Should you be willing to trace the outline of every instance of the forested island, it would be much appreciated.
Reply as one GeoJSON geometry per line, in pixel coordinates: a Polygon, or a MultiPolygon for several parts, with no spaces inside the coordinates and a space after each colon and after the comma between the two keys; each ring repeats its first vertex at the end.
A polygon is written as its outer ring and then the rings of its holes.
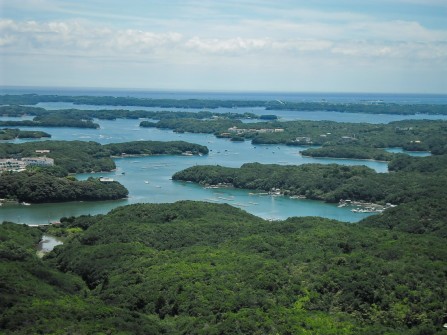
{"type": "Polygon", "coordinates": [[[297,102],[274,100],[265,101],[261,100],[227,100],[195,99],[160,99],[125,97],[99,96],[69,96],[49,95],[23,94],[21,95],[0,95],[0,104],[7,105],[34,105],[40,102],[69,102],[75,104],[124,106],[158,107],[163,108],[186,108],[213,109],[221,107],[226,108],[233,108],[264,107],[268,110],[279,110],[316,111],[330,111],[356,113],[385,114],[404,114],[408,115],[423,114],[447,114],[447,106],[435,104],[407,104],[387,103],[379,101],[348,103],[333,103],[325,101],[317,102],[297,102]]]}
{"type": "MultiPolygon", "coordinates": [[[[71,127],[70,122],[85,123],[85,126],[80,125],[79,127],[90,127],[94,118],[106,120],[115,120],[120,118],[127,119],[135,119],[144,118],[156,120],[190,118],[202,120],[215,118],[224,119],[276,119],[276,116],[258,116],[250,112],[240,113],[227,112],[221,113],[206,111],[193,112],[187,111],[150,111],[144,110],[108,109],[92,110],[70,109],[48,110],[40,107],[36,107],[15,105],[0,106],[0,115],[4,116],[13,117],[34,116],[33,121],[36,127],[40,123],[44,123],[53,124],[62,127],[71,127]]],[[[3,121],[6,122],[20,122],[24,123],[26,121],[3,121]]],[[[99,127],[99,125],[95,124],[93,128],[99,127]]],[[[30,120],[27,120],[30,125],[30,120]]]]}
{"type": "Polygon", "coordinates": [[[115,143],[104,145],[94,142],[72,141],[42,141],[17,144],[5,143],[0,143],[0,158],[16,159],[19,163],[22,158],[36,156],[54,159],[54,166],[45,166],[39,167],[29,166],[23,172],[4,171],[0,173],[0,198],[7,201],[26,202],[32,203],[53,202],[107,200],[113,200],[123,198],[128,195],[128,190],[119,183],[112,180],[105,180],[90,178],[86,181],[78,181],[68,173],[108,171],[115,169],[114,157],[126,157],[168,154],[173,155],[180,155],[186,153],[190,155],[208,154],[208,150],[205,146],[179,141],[166,142],[150,141],[143,141],[119,143],[115,143]]]}
{"type": "Polygon", "coordinates": [[[397,155],[390,164],[390,173],[378,173],[373,170],[363,166],[345,166],[334,164],[325,165],[319,164],[305,164],[297,166],[270,165],[255,163],[244,164],[239,168],[231,168],[219,166],[194,166],[174,174],[173,180],[186,181],[199,183],[205,186],[216,185],[268,192],[275,195],[301,196],[310,199],[337,203],[345,201],[358,201],[366,203],[399,205],[397,207],[386,209],[381,216],[371,216],[368,220],[371,224],[390,227],[396,227],[405,226],[410,232],[434,232],[439,236],[447,237],[447,226],[445,220],[447,216],[447,209],[445,205],[447,201],[447,155],[435,157],[414,158],[403,155],[397,155]]]}
{"type": "Polygon", "coordinates": [[[0,129],[0,140],[26,139],[32,139],[49,138],[52,136],[51,135],[45,132],[39,131],[24,131],[19,129],[11,128],[13,129],[3,128],[5,129],[0,129]]]}
{"type": "Polygon", "coordinates": [[[60,169],[42,168],[36,168],[21,172],[4,172],[0,174],[0,196],[3,200],[30,203],[59,202],[80,201],[116,200],[127,197],[128,191],[124,186],[115,181],[111,181],[103,182],[99,179],[91,178],[85,181],[81,181],[77,180],[73,177],[61,175],[60,169]]]}
{"type": "Polygon", "coordinates": [[[445,283],[445,262],[447,255],[445,239],[432,234],[409,234],[397,229],[373,227],[368,223],[349,224],[321,218],[293,218],[283,221],[266,221],[231,206],[187,201],[170,204],[138,204],[118,208],[106,215],[63,218],[60,225],[47,228],[47,233],[65,237],[65,243],[42,259],[37,258],[35,247],[42,235],[41,229],[9,223],[0,224],[0,291],[0,326],[4,334],[55,333],[174,334],[331,334],[354,335],[400,334],[404,335],[443,334],[442,324],[446,322],[445,305],[447,290],[445,283]]]}
{"type": "Polygon", "coordinates": [[[208,149],[206,146],[180,141],[161,142],[159,141],[140,141],[117,143],[102,145],[96,142],[74,141],[40,141],[17,144],[7,143],[0,143],[0,158],[17,158],[41,155],[54,159],[54,164],[62,168],[68,173],[80,173],[89,172],[112,171],[116,166],[112,157],[117,156],[124,157],[134,155],[180,155],[187,152],[195,155],[208,153],[208,149]],[[38,155],[39,151],[44,153],[38,155]]]}
{"type": "MultiPolygon", "coordinates": [[[[156,111],[134,110],[109,110],[105,109],[99,110],[80,110],[76,109],[48,110],[38,107],[13,105],[11,106],[0,106],[0,116],[16,117],[33,116],[33,120],[10,120],[4,121],[0,120],[0,126],[7,127],[63,127],[86,128],[98,129],[100,127],[98,123],[93,122],[94,118],[106,120],[115,120],[120,118],[133,119],[145,118],[154,120],[177,119],[195,119],[200,120],[211,119],[228,120],[251,119],[266,119],[265,117],[260,117],[252,113],[247,112],[243,113],[234,113],[230,112],[224,113],[215,113],[208,111],[191,112],[179,111],[156,111]]],[[[141,126],[144,126],[148,121],[143,121],[141,126]]],[[[274,119],[272,115],[266,118],[269,119],[274,119]]]]}
{"type": "Polygon", "coordinates": [[[311,148],[303,152],[304,155],[320,157],[354,158],[384,160],[389,160],[394,156],[383,149],[397,146],[409,151],[429,151],[433,154],[442,154],[447,153],[447,121],[437,120],[411,120],[391,122],[387,124],[350,123],[327,121],[300,121],[243,123],[239,120],[207,120],[185,119],[167,119],[156,122],[142,122],[140,126],[172,129],[177,132],[212,133],[219,137],[236,138],[243,140],[251,140],[253,144],[284,144],[294,146],[324,146],[320,148],[311,148]]]}

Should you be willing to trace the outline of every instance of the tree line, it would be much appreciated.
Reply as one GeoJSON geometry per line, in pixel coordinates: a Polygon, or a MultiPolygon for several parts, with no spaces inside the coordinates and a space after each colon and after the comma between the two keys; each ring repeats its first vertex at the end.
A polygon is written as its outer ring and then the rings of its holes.
{"type": "Polygon", "coordinates": [[[404,114],[408,115],[423,114],[447,114],[447,106],[440,104],[406,104],[379,102],[334,103],[325,101],[317,102],[295,102],[291,101],[267,100],[197,99],[161,99],[126,97],[98,96],[71,96],[49,95],[26,94],[18,95],[0,95],[0,104],[7,105],[34,105],[40,102],[69,102],[75,104],[122,106],[140,106],[145,107],[213,109],[218,108],[233,108],[264,107],[268,110],[278,110],[315,111],[327,111],[357,113],[382,114],[404,114]]]}

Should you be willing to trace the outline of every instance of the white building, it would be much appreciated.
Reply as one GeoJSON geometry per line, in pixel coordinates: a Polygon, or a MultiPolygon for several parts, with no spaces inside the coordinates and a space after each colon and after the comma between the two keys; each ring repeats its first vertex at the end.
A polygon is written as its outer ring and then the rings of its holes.
{"type": "Polygon", "coordinates": [[[33,166],[54,166],[54,159],[45,157],[25,157],[21,159],[0,159],[0,171],[10,171],[17,172],[24,171],[28,165],[33,166]]]}
{"type": "Polygon", "coordinates": [[[35,166],[53,166],[54,164],[54,159],[45,157],[25,157],[21,159],[24,162],[28,165],[35,166]]]}
{"type": "Polygon", "coordinates": [[[23,171],[26,169],[26,165],[28,165],[24,162],[16,159],[0,159],[0,171],[13,171],[17,172],[19,171],[23,171]]]}

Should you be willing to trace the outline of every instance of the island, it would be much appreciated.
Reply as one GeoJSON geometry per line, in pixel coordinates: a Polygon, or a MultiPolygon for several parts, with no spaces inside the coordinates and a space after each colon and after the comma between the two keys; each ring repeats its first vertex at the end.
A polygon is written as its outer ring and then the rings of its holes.
{"type": "Polygon", "coordinates": [[[17,202],[25,205],[35,203],[81,201],[115,200],[127,197],[128,191],[123,185],[116,181],[110,180],[101,180],[101,178],[90,178],[84,181],[80,181],[70,176],[62,176],[58,173],[55,174],[53,170],[46,168],[32,168],[28,170],[20,172],[4,172],[0,174],[0,203],[5,202],[17,202]]]}
{"type": "MultiPolygon", "coordinates": [[[[6,124],[17,125],[59,127],[71,127],[98,128],[99,124],[93,123],[93,119],[114,120],[121,118],[126,119],[140,119],[142,118],[156,120],[190,118],[202,120],[207,119],[264,119],[264,116],[258,116],[250,112],[239,113],[231,112],[213,112],[202,110],[197,112],[189,111],[168,111],[164,110],[160,111],[138,110],[114,109],[85,110],[79,109],[61,109],[49,110],[39,107],[15,105],[5,105],[0,107],[0,116],[16,117],[33,116],[33,120],[0,121],[6,124]]],[[[269,120],[276,119],[276,116],[267,116],[269,120]]]]}
{"type": "Polygon", "coordinates": [[[303,150],[303,155],[318,157],[351,158],[384,160],[388,161],[392,159],[393,155],[387,152],[385,148],[400,147],[408,151],[430,151],[433,155],[447,153],[447,120],[409,120],[392,122],[384,124],[351,123],[327,121],[299,121],[243,123],[239,120],[207,120],[185,119],[168,119],[146,124],[139,124],[142,126],[172,129],[176,132],[207,133],[214,133],[217,137],[243,140],[248,140],[257,145],[264,144],[275,145],[282,144],[291,146],[308,147],[308,150],[303,150]]]}
{"type": "Polygon", "coordinates": [[[390,165],[391,173],[378,173],[364,166],[345,166],[334,164],[306,164],[295,166],[253,163],[244,164],[239,168],[231,168],[219,166],[194,166],[173,174],[172,180],[194,182],[206,186],[242,188],[276,196],[287,196],[338,203],[340,207],[349,206],[354,211],[383,213],[378,216],[372,216],[366,220],[372,225],[392,227],[405,226],[410,232],[436,232],[439,236],[447,237],[447,227],[445,220],[447,197],[447,155],[428,157],[410,157],[406,155],[397,155],[390,165]]]}
{"type": "Polygon", "coordinates": [[[110,171],[116,168],[113,157],[128,157],[166,154],[173,155],[200,155],[207,154],[208,150],[205,146],[179,141],[166,142],[150,141],[141,141],[109,144],[104,145],[94,142],[72,141],[42,141],[17,144],[7,143],[0,143],[0,200],[0,204],[7,202],[33,203],[77,201],[113,200],[127,197],[128,191],[123,185],[107,178],[90,178],[85,181],[79,181],[68,173],[77,173],[101,171],[110,171]]]}
{"type": "Polygon", "coordinates": [[[4,140],[25,139],[34,139],[49,138],[52,136],[51,135],[45,132],[41,131],[26,131],[14,128],[3,128],[5,129],[0,129],[0,140],[4,140]]]}
{"type": "Polygon", "coordinates": [[[20,160],[23,157],[47,157],[54,160],[54,165],[62,168],[68,173],[84,173],[93,172],[110,171],[116,168],[113,157],[124,157],[136,155],[181,155],[186,153],[194,155],[204,155],[208,154],[208,149],[206,146],[180,141],[171,141],[167,142],[155,141],[138,141],[119,143],[115,143],[102,145],[96,142],[74,141],[42,141],[38,142],[30,142],[17,144],[9,143],[0,143],[0,159],[16,159],[20,160]]]}

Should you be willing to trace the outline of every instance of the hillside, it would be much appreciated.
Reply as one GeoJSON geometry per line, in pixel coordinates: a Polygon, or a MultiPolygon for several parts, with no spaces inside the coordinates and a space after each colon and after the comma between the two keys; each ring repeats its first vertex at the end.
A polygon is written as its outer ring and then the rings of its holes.
{"type": "Polygon", "coordinates": [[[447,250],[444,240],[432,235],[418,235],[359,225],[355,225],[319,218],[294,218],[284,221],[268,222],[227,205],[185,201],[172,204],[139,204],[118,208],[106,215],[64,219],[61,226],[49,228],[51,233],[68,236],[64,245],[58,247],[43,260],[35,258],[32,248],[39,236],[35,229],[9,224],[1,225],[1,279],[2,307],[0,325],[5,333],[43,333],[201,334],[442,334],[446,308],[445,265],[447,250]]]}

